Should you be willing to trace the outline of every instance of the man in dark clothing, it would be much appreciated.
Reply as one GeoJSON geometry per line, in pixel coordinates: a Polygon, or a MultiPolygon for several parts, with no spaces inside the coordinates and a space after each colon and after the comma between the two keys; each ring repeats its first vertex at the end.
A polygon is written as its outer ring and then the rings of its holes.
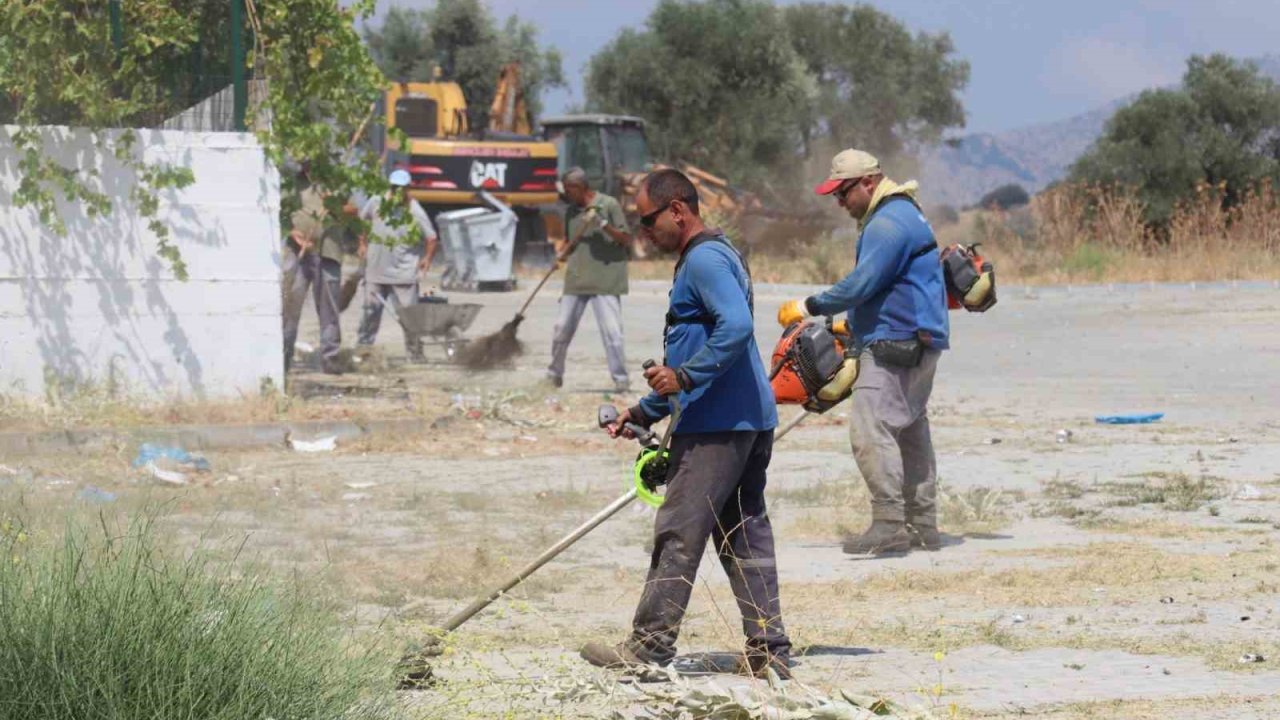
{"type": "Polygon", "coordinates": [[[340,285],[342,250],[340,241],[342,229],[327,214],[322,193],[311,184],[305,168],[299,175],[301,207],[291,216],[291,227],[282,249],[283,293],[283,315],[284,365],[286,374],[291,370],[302,311],[308,294],[312,295],[320,324],[321,366],[324,373],[341,374],[342,370],[339,360],[341,341],[338,300],[340,285]]]}
{"type": "Polygon", "coordinates": [[[616,646],[590,642],[580,654],[593,665],[618,668],[647,664],[665,665],[676,656],[675,644],[706,542],[712,539],[740,607],[747,643],[738,671],[764,677],[770,669],[787,679],[790,644],[781,619],[773,536],[763,495],[777,417],[775,403],[753,333],[751,281],[741,257],[719,230],[706,228],[699,216],[697,191],[684,174],[668,168],[647,177],[637,197],[641,229],[662,249],[680,253],[670,295],[664,366],[649,368],[644,374],[653,392],[623,413],[609,431],[612,436],[631,435],[623,426],[628,421],[647,426],[670,414],[669,396],[677,396],[683,411],[671,440],[671,474],[655,523],[655,540],[649,574],[633,620],[631,637],[616,646]]]}

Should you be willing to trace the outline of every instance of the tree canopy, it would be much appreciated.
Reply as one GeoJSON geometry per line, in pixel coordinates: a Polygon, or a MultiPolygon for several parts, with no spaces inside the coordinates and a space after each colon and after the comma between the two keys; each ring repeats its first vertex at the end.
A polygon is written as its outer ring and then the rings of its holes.
{"type": "Polygon", "coordinates": [[[657,151],[665,160],[699,163],[736,181],[764,187],[770,177],[798,173],[802,160],[853,145],[887,157],[912,144],[937,140],[947,128],[963,126],[964,116],[958,93],[968,83],[969,65],[956,57],[948,35],[912,34],[897,20],[871,7],[807,2],[779,8],[767,0],[660,0],[642,31],[624,30],[590,60],[586,84],[587,105],[590,110],[638,115],[647,118],[657,151]]]}
{"type": "MultiPolygon", "coordinates": [[[[59,232],[64,228],[56,210],[59,197],[73,202],[91,216],[111,211],[118,199],[101,192],[97,169],[91,166],[64,167],[44,154],[35,126],[61,124],[91,129],[155,127],[166,118],[223,88],[230,82],[230,4],[224,0],[131,0],[119,3],[120,23],[112,23],[110,3],[75,0],[12,0],[0,4],[0,95],[0,120],[18,126],[7,137],[19,151],[20,184],[13,196],[16,204],[34,207],[44,222],[59,232]]],[[[271,119],[252,127],[271,159],[282,168],[308,162],[313,180],[338,205],[356,189],[376,193],[386,186],[376,157],[350,153],[358,129],[364,127],[385,82],[354,29],[355,18],[369,15],[374,0],[356,0],[341,6],[331,0],[244,0],[243,37],[251,45],[247,63],[266,89],[261,107],[249,110],[250,119],[271,119]]],[[[158,242],[158,253],[167,259],[177,277],[185,276],[185,267],[158,214],[158,191],[194,181],[188,169],[145,161],[132,132],[114,134],[95,133],[100,152],[110,153],[135,171],[138,182],[127,198],[147,221],[158,242]]],[[[293,174],[283,175],[282,222],[286,223],[296,197],[291,193],[293,174]]]]}
{"type": "MultiPolygon", "coordinates": [[[[114,200],[85,180],[97,177],[97,168],[66,168],[43,154],[35,125],[74,125],[93,129],[147,126],[184,107],[174,68],[198,51],[202,26],[226,27],[225,14],[202,0],[143,0],[120,4],[119,27],[129,27],[129,33],[114,34],[108,3],[85,3],[72,0],[14,0],[0,4],[0,96],[0,123],[18,126],[12,133],[0,133],[19,150],[19,184],[13,195],[16,205],[33,207],[44,223],[59,233],[66,231],[56,205],[59,196],[79,206],[91,217],[112,211],[114,200]]],[[[157,220],[156,192],[162,188],[187,185],[194,180],[186,170],[141,162],[133,156],[133,135],[125,133],[116,147],[104,148],[136,169],[138,182],[131,198],[157,237],[159,254],[167,258],[179,277],[186,273],[177,250],[169,241],[167,228],[157,220]]]]}
{"type": "Polygon", "coordinates": [[[1001,210],[1006,210],[1030,203],[1030,197],[1026,189],[1016,183],[1009,183],[996,188],[984,195],[977,203],[977,207],[985,209],[995,208],[1001,210]]]}
{"type": "Polygon", "coordinates": [[[969,82],[969,63],[954,56],[955,48],[947,33],[912,35],[900,21],[868,5],[848,5],[836,3],[802,3],[786,6],[784,13],[791,43],[820,90],[800,131],[810,145],[815,137],[830,137],[840,147],[855,146],[886,156],[900,152],[905,144],[937,142],[945,129],[964,127],[964,110],[958,94],[969,82]]]}
{"type": "Polygon", "coordinates": [[[541,91],[566,84],[558,49],[540,47],[535,26],[512,15],[500,26],[481,0],[438,0],[430,8],[416,11],[393,6],[378,27],[365,27],[364,36],[374,60],[391,81],[430,81],[437,67],[444,79],[459,82],[467,101],[469,121],[473,129],[487,125],[489,107],[494,97],[500,68],[508,62],[521,63],[521,83],[530,112],[536,117],[541,111],[541,91]]]}
{"type": "Polygon", "coordinates": [[[1177,203],[1194,195],[1200,184],[1224,186],[1224,204],[1234,205],[1251,186],[1263,180],[1280,178],[1280,87],[1259,72],[1255,64],[1217,55],[1190,57],[1180,89],[1148,90],[1110,119],[1101,138],[1074,165],[1069,176],[1075,182],[1132,185],[1145,205],[1147,222],[1160,226],[1170,218],[1177,203]]]}

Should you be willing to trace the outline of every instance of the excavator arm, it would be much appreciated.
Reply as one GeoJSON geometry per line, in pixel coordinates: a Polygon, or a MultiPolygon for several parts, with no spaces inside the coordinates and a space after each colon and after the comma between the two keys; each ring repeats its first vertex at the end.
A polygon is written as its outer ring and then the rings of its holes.
{"type": "Polygon", "coordinates": [[[529,135],[533,132],[520,80],[520,63],[513,62],[503,66],[500,72],[494,99],[490,108],[488,130],[493,132],[529,135]]]}

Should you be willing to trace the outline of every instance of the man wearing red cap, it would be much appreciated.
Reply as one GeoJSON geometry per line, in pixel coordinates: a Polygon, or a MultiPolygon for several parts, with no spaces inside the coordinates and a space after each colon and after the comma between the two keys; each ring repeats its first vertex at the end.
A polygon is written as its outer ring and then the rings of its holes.
{"type": "Polygon", "coordinates": [[[926,409],[939,356],[948,346],[949,327],[945,289],[935,237],[915,198],[916,182],[898,184],[885,177],[875,156],[850,148],[833,157],[829,178],[814,189],[821,195],[831,195],[861,226],[854,271],[823,293],[783,304],[777,318],[785,326],[811,316],[848,313],[849,325],[861,350],[850,421],[850,437],[856,461],[872,496],[872,525],[861,535],[844,542],[844,552],[859,554],[908,551],[913,545],[936,551],[941,545],[936,516],[936,465],[926,409]]]}

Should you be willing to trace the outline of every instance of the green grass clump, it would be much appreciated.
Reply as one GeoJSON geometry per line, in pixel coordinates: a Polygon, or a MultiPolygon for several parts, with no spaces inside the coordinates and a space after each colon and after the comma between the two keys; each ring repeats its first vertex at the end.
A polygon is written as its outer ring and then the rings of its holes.
{"type": "Polygon", "coordinates": [[[200,550],[186,558],[164,551],[151,516],[117,525],[103,517],[96,526],[71,521],[60,537],[26,533],[13,519],[0,519],[0,719],[94,718],[98,720],[294,718],[365,720],[393,717],[391,663],[370,645],[360,646],[302,590],[284,588],[259,578],[239,575],[231,564],[216,562],[200,550]]]}
{"type": "Polygon", "coordinates": [[[1173,473],[1153,472],[1144,474],[1145,480],[1141,482],[1111,482],[1102,484],[1102,490],[1117,497],[1112,504],[1118,506],[1129,506],[1149,504],[1161,505],[1170,510],[1185,512],[1196,510],[1213,501],[1222,498],[1224,494],[1217,479],[1207,476],[1192,478],[1184,473],[1173,473]]]}
{"type": "Polygon", "coordinates": [[[1103,247],[1093,243],[1084,243],[1064,258],[1063,267],[1067,272],[1097,281],[1106,276],[1110,267],[1117,261],[1114,254],[1103,247]]]}

